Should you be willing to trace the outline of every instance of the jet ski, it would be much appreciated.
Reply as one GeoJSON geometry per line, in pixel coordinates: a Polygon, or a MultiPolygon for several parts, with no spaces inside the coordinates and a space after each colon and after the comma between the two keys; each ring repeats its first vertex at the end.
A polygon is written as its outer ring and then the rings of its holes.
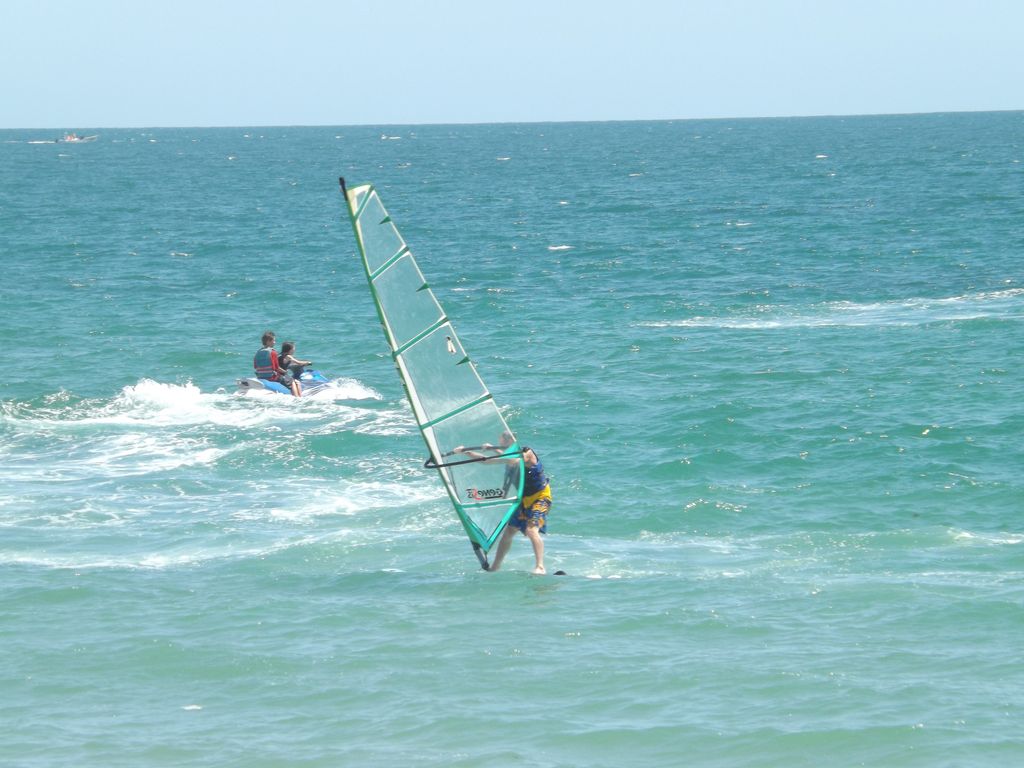
{"type": "MultiPolygon", "coordinates": [[[[278,382],[264,379],[254,377],[241,378],[236,381],[239,392],[264,391],[292,396],[291,390],[278,382]]],[[[318,370],[302,371],[297,378],[301,385],[303,396],[311,395],[331,385],[331,381],[318,370]]]]}

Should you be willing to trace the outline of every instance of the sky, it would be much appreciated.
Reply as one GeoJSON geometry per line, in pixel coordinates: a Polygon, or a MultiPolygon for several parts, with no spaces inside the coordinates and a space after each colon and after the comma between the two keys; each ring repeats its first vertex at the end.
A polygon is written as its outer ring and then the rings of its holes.
{"type": "Polygon", "coordinates": [[[632,0],[383,0],[174,0],[164,3],[130,0],[0,0],[0,127],[81,130],[88,128],[404,124],[631,120],[1009,110],[1024,109],[1024,3],[1017,0],[632,0]]]}

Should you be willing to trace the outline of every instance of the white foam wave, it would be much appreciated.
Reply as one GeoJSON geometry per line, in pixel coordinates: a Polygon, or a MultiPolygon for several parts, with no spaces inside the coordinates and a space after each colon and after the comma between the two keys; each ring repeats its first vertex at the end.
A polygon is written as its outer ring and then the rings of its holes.
{"type": "Polygon", "coordinates": [[[144,378],[132,386],[126,386],[112,402],[84,421],[91,423],[136,423],[143,421],[148,424],[158,425],[208,423],[236,423],[234,418],[245,414],[225,412],[215,406],[220,399],[216,396],[205,395],[191,381],[183,385],[167,384],[144,378]]]}
{"type": "Polygon", "coordinates": [[[826,327],[916,326],[940,322],[959,322],[990,318],[1018,318],[1024,316],[1024,289],[1010,289],[942,298],[911,298],[891,301],[862,303],[845,301],[827,302],[800,309],[779,305],[761,305],[754,310],[755,314],[732,316],[698,316],[674,320],[648,321],[637,324],[643,327],[719,328],[743,330],[763,330],[826,327]]]}
{"type": "Polygon", "coordinates": [[[111,400],[77,401],[63,393],[41,407],[7,403],[0,405],[0,417],[10,439],[0,449],[0,483],[28,484],[28,488],[56,489],[63,483],[85,480],[99,482],[217,464],[227,456],[250,449],[257,434],[266,439],[271,433],[313,435],[330,435],[344,431],[374,435],[410,434],[416,428],[407,409],[397,404],[383,408],[375,406],[382,396],[353,379],[335,381],[326,393],[304,399],[272,394],[256,402],[227,392],[203,393],[191,383],[178,385],[146,380],[125,388],[111,400]],[[364,405],[337,402],[342,399],[368,402],[364,405]]]}
{"type": "Polygon", "coordinates": [[[218,449],[205,446],[201,441],[178,438],[170,440],[152,435],[129,434],[104,437],[101,446],[94,453],[76,461],[67,462],[51,470],[61,473],[74,473],[92,477],[114,477],[137,476],[157,472],[163,472],[193,466],[209,465],[231,452],[231,449],[218,449]]]}
{"type": "Polygon", "coordinates": [[[569,250],[574,247],[570,245],[553,245],[547,247],[547,250],[552,251],[560,251],[569,250]]]}
{"type": "Polygon", "coordinates": [[[75,553],[70,554],[17,552],[0,556],[0,564],[31,566],[56,569],[91,570],[108,569],[145,570],[166,570],[193,566],[213,561],[226,560],[241,560],[268,556],[293,546],[310,544],[310,537],[305,537],[300,541],[280,542],[270,546],[239,547],[235,545],[192,550],[172,554],[164,553],[126,553],[122,554],[96,553],[92,555],[75,553]]]}
{"type": "Polygon", "coordinates": [[[277,506],[261,510],[239,510],[231,516],[237,520],[270,519],[295,523],[308,523],[318,518],[332,516],[357,517],[368,512],[408,507],[419,508],[431,503],[442,503],[443,493],[437,483],[424,476],[421,482],[394,483],[373,481],[350,482],[342,484],[340,493],[337,482],[322,488],[310,489],[308,479],[303,479],[295,489],[296,494],[302,494],[303,502],[297,505],[277,506]]]}
{"type": "Polygon", "coordinates": [[[380,546],[413,532],[420,536],[446,524],[454,530],[458,527],[437,483],[425,474],[420,478],[394,483],[376,481],[323,479],[315,482],[308,477],[262,489],[249,487],[233,493],[165,500],[156,504],[137,501],[131,509],[112,498],[97,500],[52,517],[25,516],[19,521],[0,520],[0,527],[57,528],[61,539],[81,542],[76,546],[45,547],[54,536],[37,537],[44,548],[12,546],[0,553],[0,565],[25,565],[59,569],[173,570],[219,561],[254,560],[290,550],[338,542],[350,547],[380,546]],[[205,521],[205,535],[184,539],[169,532],[179,530],[183,511],[205,521]],[[297,499],[293,505],[282,507],[279,500],[285,495],[297,499]],[[322,520],[326,517],[346,520],[346,524],[322,520]]]}
{"type": "Polygon", "coordinates": [[[130,433],[92,435],[87,441],[72,445],[60,443],[55,450],[33,449],[5,463],[0,472],[0,481],[20,484],[41,484],[48,488],[59,488],[61,484],[81,480],[100,482],[117,478],[135,477],[199,466],[211,465],[240,447],[218,448],[210,446],[205,440],[177,435],[169,436],[134,431],[130,433]]]}
{"type": "Polygon", "coordinates": [[[322,390],[303,398],[291,398],[274,393],[248,394],[223,391],[204,393],[192,383],[170,384],[144,379],[133,385],[124,387],[118,395],[106,402],[89,401],[62,408],[50,408],[34,411],[4,407],[2,416],[27,429],[41,428],[71,430],[86,427],[108,425],[158,427],[205,425],[242,428],[257,427],[274,422],[286,415],[290,421],[321,420],[325,415],[338,416],[345,422],[373,415],[377,410],[343,403],[337,401],[382,401],[382,395],[353,379],[337,379],[322,390]],[[250,399],[260,401],[256,408],[250,399]]]}
{"type": "Polygon", "coordinates": [[[968,531],[955,531],[949,531],[954,541],[961,544],[973,544],[987,546],[1018,545],[1024,543],[1024,534],[1016,533],[984,534],[972,533],[968,531]]]}
{"type": "Polygon", "coordinates": [[[383,399],[382,395],[371,387],[366,386],[357,380],[349,378],[340,378],[331,381],[328,386],[307,396],[316,400],[375,400],[379,401],[383,399]]]}
{"type": "Polygon", "coordinates": [[[368,434],[380,436],[390,436],[411,434],[415,429],[415,422],[408,408],[404,407],[377,411],[373,420],[364,424],[357,426],[354,431],[358,434],[368,434]]]}

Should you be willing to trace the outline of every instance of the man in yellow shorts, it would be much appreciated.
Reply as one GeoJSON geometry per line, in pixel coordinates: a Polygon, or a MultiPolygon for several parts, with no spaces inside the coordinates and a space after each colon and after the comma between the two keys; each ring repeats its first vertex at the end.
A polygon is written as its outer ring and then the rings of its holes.
{"type": "Polygon", "coordinates": [[[516,531],[523,533],[531,542],[535,558],[535,567],[531,573],[541,575],[546,573],[544,565],[544,542],[540,535],[546,533],[546,519],[552,504],[552,498],[548,478],[536,453],[524,445],[522,454],[526,469],[522,503],[511,518],[502,535],[493,561],[490,565],[489,571],[497,571],[511,546],[516,531]]]}

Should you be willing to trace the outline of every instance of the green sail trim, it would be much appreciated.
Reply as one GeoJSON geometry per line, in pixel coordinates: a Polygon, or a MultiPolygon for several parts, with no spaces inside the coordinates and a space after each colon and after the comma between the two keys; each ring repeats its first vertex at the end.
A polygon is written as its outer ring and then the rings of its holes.
{"type": "Polygon", "coordinates": [[[486,556],[521,503],[525,472],[519,444],[458,338],[454,328],[371,184],[347,189],[342,181],[347,207],[373,301],[409,403],[429,453],[428,466],[436,469],[457,515],[484,569],[488,568],[486,556]],[[472,446],[471,452],[457,457],[485,459],[444,463],[460,446],[472,446]]]}

